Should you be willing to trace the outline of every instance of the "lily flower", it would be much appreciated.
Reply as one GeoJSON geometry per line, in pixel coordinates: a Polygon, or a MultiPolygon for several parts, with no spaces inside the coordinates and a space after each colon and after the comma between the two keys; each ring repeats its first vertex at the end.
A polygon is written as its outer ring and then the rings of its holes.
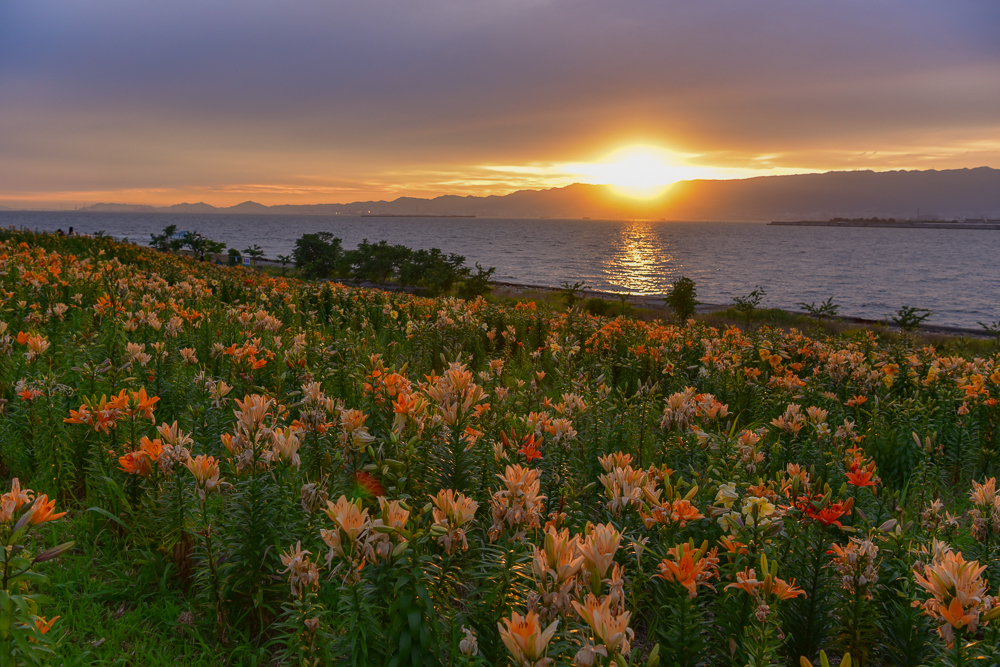
{"type": "Polygon", "coordinates": [[[523,617],[516,612],[512,613],[511,619],[502,618],[502,623],[497,624],[503,642],[519,667],[539,667],[545,664],[545,655],[548,644],[556,632],[558,625],[558,620],[554,621],[543,630],[538,620],[538,614],[533,611],[528,611],[527,615],[523,617]]]}

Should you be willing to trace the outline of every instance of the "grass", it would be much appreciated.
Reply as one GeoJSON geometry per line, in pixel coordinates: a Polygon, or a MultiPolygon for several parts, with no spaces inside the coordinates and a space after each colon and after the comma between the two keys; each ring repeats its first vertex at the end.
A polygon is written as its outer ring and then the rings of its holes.
{"type": "MultiPolygon", "coordinates": [[[[30,534],[20,560],[60,542],[76,543],[60,559],[42,563],[45,616],[59,616],[60,665],[261,665],[303,663],[281,653],[319,651],[320,664],[344,664],[366,649],[379,667],[408,652],[445,656],[449,665],[510,664],[496,623],[527,611],[533,595],[551,596],[554,576],[567,577],[573,601],[612,592],[592,557],[580,572],[538,574],[538,549],[563,549],[554,561],[601,552],[636,635],[633,664],[659,643],[666,664],[747,664],[751,653],[765,662],[796,662],[797,652],[888,656],[867,640],[847,647],[836,635],[868,618],[908,623],[913,618],[869,603],[864,614],[847,604],[828,550],[867,536],[879,549],[877,600],[926,601],[910,573],[933,538],[990,565],[990,592],[1000,578],[994,547],[969,520],[971,483],[1000,474],[1000,354],[973,360],[976,341],[859,328],[777,310],[759,310],[742,325],[734,310],[705,314],[683,327],[564,311],[558,292],[504,292],[474,303],[268,278],[267,273],[227,269],[104,241],[61,255],[23,235],[0,244],[9,271],[1,277],[13,326],[0,330],[0,386],[6,414],[0,422],[0,470],[53,497],[71,514],[30,534]],[[754,622],[757,592],[729,585],[766,557],[788,581],[813,579],[808,602],[767,597],[768,614],[754,622]],[[687,541],[716,547],[694,603],[681,581],[654,576],[679,565],[687,541]],[[481,651],[478,661],[458,655],[463,626],[475,629],[481,651]],[[959,523],[936,530],[927,516],[946,509],[959,523]],[[689,656],[682,637],[699,639],[689,656]]],[[[549,653],[563,667],[595,632],[582,615],[555,606],[542,610],[561,620],[549,653]]],[[[943,646],[927,620],[917,642],[928,656],[943,646]]],[[[984,655],[1000,642],[1000,629],[980,628],[984,655]]],[[[585,300],[580,305],[612,314],[619,302],[585,300]]],[[[0,538],[18,541],[7,509],[0,538]]],[[[666,318],[668,310],[636,309],[637,318],[666,318]]],[[[32,614],[16,630],[34,634],[32,614]]]]}
{"type": "Polygon", "coordinates": [[[230,636],[225,644],[217,641],[211,621],[197,615],[184,589],[177,586],[174,569],[159,554],[125,548],[109,529],[115,525],[82,512],[70,522],[49,527],[48,543],[75,540],[84,550],[45,564],[40,570],[50,578],[49,592],[54,602],[47,607],[48,616],[61,616],[60,631],[65,633],[60,656],[63,666],[141,665],[155,667],[181,664],[207,667],[268,665],[273,657],[264,642],[254,642],[244,636],[230,636]]]}

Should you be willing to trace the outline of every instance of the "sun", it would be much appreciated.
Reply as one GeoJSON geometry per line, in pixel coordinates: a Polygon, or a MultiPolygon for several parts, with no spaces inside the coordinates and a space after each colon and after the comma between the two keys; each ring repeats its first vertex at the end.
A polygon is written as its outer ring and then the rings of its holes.
{"type": "Polygon", "coordinates": [[[638,142],[624,146],[588,162],[539,162],[516,165],[482,165],[478,167],[489,172],[503,174],[518,187],[563,187],[576,183],[608,186],[619,196],[636,199],[651,200],[664,195],[674,183],[687,180],[725,180],[794,173],[809,173],[809,170],[761,165],[763,161],[769,162],[778,156],[748,156],[744,164],[723,166],[707,164],[713,155],[704,153],[683,153],[652,144],[638,142]]]}
{"type": "Polygon", "coordinates": [[[682,155],[657,147],[645,145],[633,145],[615,151],[597,162],[572,165],[574,171],[594,183],[610,185],[621,195],[642,199],[651,199],[663,194],[667,187],[680,180],[698,177],[699,168],[684,164],[682,155]]]}

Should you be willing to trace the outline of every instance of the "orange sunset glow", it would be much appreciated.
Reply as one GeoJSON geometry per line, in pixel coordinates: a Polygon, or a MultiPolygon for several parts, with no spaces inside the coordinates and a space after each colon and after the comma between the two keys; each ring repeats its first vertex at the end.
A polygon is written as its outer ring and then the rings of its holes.
{"type": "Polygon", "coordinates": [[[718,2],[691,4],[628,2],[621,6],[565,0],[495,3],[436,0],[418,5],[306,2],[291,8],[269,3],[181,2],[156,7],[108,0],[67,12],[45,3],[6,4],[0,13],[5,32],[0,54],[0,207],[63,208],[106,202],[160,205],[200,201],[224,207],[250,200],[269,205],[348,202],[448,195],[496,195],[582,183],[610,185],[622,199],[654,200],[674,181],[859,170],[942,169],[1000,165],[1000,90],[994,84],[1000,72],[994,33],[999,13],[994,3],[810,5],[783,0],[766,7],[718,2]]]}

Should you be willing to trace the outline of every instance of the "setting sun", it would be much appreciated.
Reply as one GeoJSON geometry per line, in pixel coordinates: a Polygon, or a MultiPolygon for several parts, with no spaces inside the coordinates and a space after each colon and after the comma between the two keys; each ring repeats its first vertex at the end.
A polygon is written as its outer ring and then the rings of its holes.
{"type": "Polygon", "coordinates": [[[704,169],[683,164],[681,155],[660,148],[638,145],[617,150],[598,163],[568,165],[570,170],[583,176],[594,182],[613,186],[620,194],[631,197],[645,199],[657,197],[672,183],[689,178],[697,178],[704,169]]]}

